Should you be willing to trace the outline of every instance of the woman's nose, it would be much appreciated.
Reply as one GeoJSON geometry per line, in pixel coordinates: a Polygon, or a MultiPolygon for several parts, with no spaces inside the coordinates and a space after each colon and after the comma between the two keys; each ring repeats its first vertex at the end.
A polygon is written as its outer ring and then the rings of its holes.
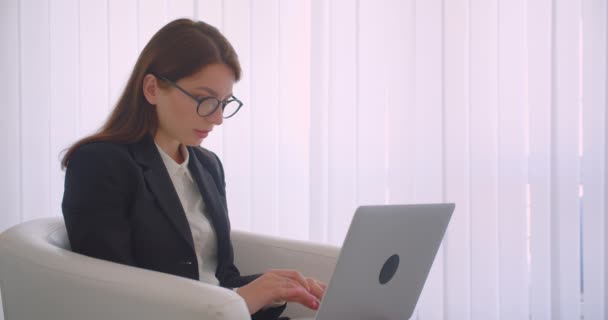
{"type": "Polygon", "coordinates": [[[214,112],[206,117],[208,121],[216,125],[221,125],[223,122],[223,108],[219,107],[214,111],[214,112]]]}

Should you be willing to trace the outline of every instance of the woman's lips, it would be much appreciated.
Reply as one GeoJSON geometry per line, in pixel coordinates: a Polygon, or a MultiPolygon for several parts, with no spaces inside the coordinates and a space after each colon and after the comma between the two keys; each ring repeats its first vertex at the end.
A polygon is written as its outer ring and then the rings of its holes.
{"type": "Polygon", "coordinates": [[[200,130],[195,129],[193,130],[197,136],[198,137],[201,139],[203,139],[207,137],[210,131],[200,130]]]}

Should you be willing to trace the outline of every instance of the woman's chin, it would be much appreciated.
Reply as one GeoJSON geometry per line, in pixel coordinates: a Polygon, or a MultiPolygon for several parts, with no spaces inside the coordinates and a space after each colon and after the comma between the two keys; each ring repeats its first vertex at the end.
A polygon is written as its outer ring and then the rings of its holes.
{"type": "Polygon", "coordinates": [[[191,139],[185,143],[186,145],[191,146],[200,146],[201,144],[205,139],[206,138],[201,138],[198,137],[191,139]]]}

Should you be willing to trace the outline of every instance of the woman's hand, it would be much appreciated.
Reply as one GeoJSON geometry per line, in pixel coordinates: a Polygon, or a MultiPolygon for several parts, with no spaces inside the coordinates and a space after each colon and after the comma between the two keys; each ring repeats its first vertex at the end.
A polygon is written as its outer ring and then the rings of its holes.
{"type": "Polygon", "coordinates": [[[324,295],[327,285],[324,283],[315,279],[311,278],[306,278],[306,280],[310,289],[309,292],[313,294],[319,301],[321,301],[324,295]]]}
{"type": "Polygon", "coordinates": [[[244,299],[251,314],[255,313],[264,307],[278,301],[297,302],[313,310],[317,310],[326,288],[326,284],[311,278],[306,278],[299,272],[292,270],[271,270],[245,286],[238,288],[236,292],[244,299]]]}

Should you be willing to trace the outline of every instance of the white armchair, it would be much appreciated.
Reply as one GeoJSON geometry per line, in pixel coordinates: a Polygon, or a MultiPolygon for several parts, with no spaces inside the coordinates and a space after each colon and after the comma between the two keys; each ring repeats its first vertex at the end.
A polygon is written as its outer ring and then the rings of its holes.
{"type": "MultiPolygon", "coordinates": [[[[249,319],[248,311],[243,300],[233,291],[180,277],[123,265],[93,258],[71,252],[63,220],[59,217],[35,220],[18,225],[0,234],[0,286],[6,320],[37,319],[87,319],[91,320],[104,319],[188,320],[193,319],[249,319]]],[[[323,281],[329,281],[340,250],[335,247],[260,235],[234,230],[232,236],[235,252],[236,264],[243,274],[258,273],[271,268],[292,268],[323,281]]],[[[315,314],[303,307],[289,305],[284,315],[296,319],[302,317],[311,317],[315,314]]]]}

